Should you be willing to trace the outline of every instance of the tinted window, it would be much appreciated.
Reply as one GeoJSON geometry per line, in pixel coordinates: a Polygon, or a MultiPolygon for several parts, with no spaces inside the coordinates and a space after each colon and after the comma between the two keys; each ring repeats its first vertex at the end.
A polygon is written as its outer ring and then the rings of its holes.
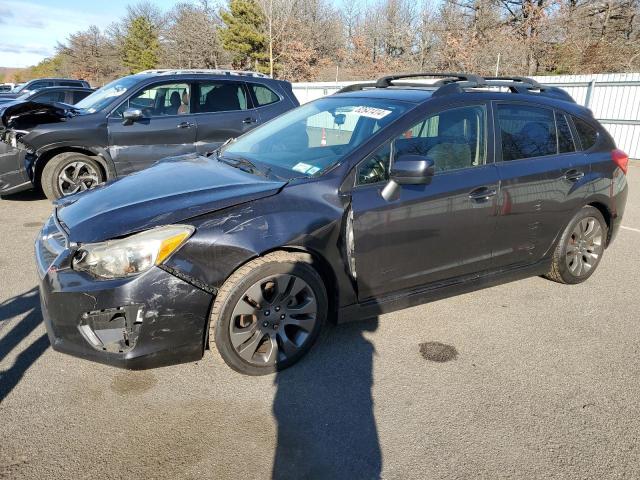
{"type": "Polygon", "coordinates": [[[56,83],[59,85],[64,86],[83,86],[82,82],[78,81],[61,81],[56,83]]]}
{"type": "Polygon", "coordinates": [[[446,171],[482,165],[485,161],[486,149],[485,106],[471,106],[447,110],[429,117],[415,125],[395,140],[395,159],[403,155],[419,155],[428,157],[434,161],[436,172],[446,171]]]}
{"type": "Polygon", "coordinates": [[[587,123],[575,117],[573,117],[574,124],[576,128],[582,147],[582,150],[587,150],[591,148],[596,143],[598,134],[597,135],[597,130],[587,123]]]}
{"type": "Polygon", "coordinates": [[[56,91],[54,92],[45,92],[33,96],[32,99],[33,100],[41,102],[65,102],[65,91],[56,91]]]}
{"type": "Polygon", "coordinates": [[[229,111],[248,110],[247,96],[241,83],[235,82],[199,82],[198,112],[216,112],[229,111]]]}
{"type": "Polygon", "coordinates": [[[140,92],[134,95],[122,104],[114,113],[114,115],[122,116],[122,113],[128,108],[134,108],[142,110],[143,116],[147,118],[181,114],[188,113],[189,95],[190,89],[188,84],[182,83],[168,84],[155,85],[140,92]]]}
{"type": "Polygon", "coordinates": [[[41,82],[34,82],[28,85],[27,88],[29,90],[34,90],[43,88],[51,86],[53,86],[53,83],[51,82],[39,81],[41,82]]]}
{"type": "Polygon", "coordinates": [[[279,96],[269,88],[265,86],[252,84],[251,87],[252,88],[256,98],[258,106],[262,106],[274,103],[280,100],[279,96]]]}
{"type": "Polygon", "coordinates": [[[502,141],[502,159],[505,161],[550,155],[557,154],[556,132],[553,111],[549,109],[519,105],[503,105],[498,105],[498,123],[500,128],[502,141]]]}
{"type": "Polygon", "coordinates": [[[93,92],[87,91],[73,91],[72,94],[72,103],[74,104],[80,101],[85,98],[93,92]]]}
{"type": "Polygon", "coordinates": [[[359,164],[357,171],[356,185],[361,185],[372,184],[388,180],[388,176],[391,156],[391,144],[387,143],[381,147],[359,164]]]}
{"type": "Polygon", "coordinates": [[[569,126],[568,121],[565,115],[561,113],[556,112],[556,120],[558,140],[558,149],[559,153],[567,153],[576,151],[573,140],[571,130],[569,126]]]}

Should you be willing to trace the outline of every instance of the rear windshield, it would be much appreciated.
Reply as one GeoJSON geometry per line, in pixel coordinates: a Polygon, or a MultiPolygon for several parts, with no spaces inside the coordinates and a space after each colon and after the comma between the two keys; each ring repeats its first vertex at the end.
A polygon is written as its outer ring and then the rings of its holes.
{"type": "Polygon", "coordinates": [[[275,119],[243,136],[223,149],[221,156],[239,160],[243,159],[266,166],[275,174],[282,177],[289,178],[318,175],[339,162],[348,154],[368,139],[372,134],[385,127],[411,108],[413,104],[388,100],[364,98],[327,97],[304,105],[280,116],[275,119]]]}

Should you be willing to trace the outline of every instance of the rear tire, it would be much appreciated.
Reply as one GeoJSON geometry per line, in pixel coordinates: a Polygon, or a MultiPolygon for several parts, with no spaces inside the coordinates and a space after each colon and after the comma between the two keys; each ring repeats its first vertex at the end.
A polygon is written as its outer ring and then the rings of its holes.
{"type": "Polygon", "coordinates": [[[287,368],[301,359],[309,350],[317,339],[327,318],[328,304],[326,289],[323,280],[312,264],[312,256],[302,253],[274,252],[249,262],[231,275],[219,291],[213,306],[210,319],[209,345],[213,351],[213,342],[223,359],[234,370],[247,375],[264,375],[287,368]]]}
{"type": "Polygon", "coordinates": [[[564,284],[577,284],[585,281],[594,273],[603,255],[608,233],[608,227],[600,211],[592,206],[584,206],[568,224],[559,241],[553,254],[551,267],[545,278],[564,284]]]}
{"type": "Polygon", "coordinates": [[[44,194],[52,201],[71,194],[90,189],[104,182],[105,180],[101,167],[97,161],[86,155],[75,152],[65,152],[57,155],[51,158],[46,164],[42,172],[40,180],[44,194]]]}

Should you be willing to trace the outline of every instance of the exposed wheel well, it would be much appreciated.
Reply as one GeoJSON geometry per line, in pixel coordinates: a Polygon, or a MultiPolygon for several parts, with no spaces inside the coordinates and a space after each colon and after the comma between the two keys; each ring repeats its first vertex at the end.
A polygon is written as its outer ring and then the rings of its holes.
{"type": "Polygon", "coordinates": [[[313,266],[319,273],[324,283],[327,290],[327,296],[329,304],[329,315],[328,317],[329,321],[335,323],[339,304],[339,292],[335,285],[337,285],[337,278],[329,262],[323,257],[317,253],[304,247],[292,246],[283,246],[263,253],[263,255],[276,251],[299,252],[310,254],[313,259],[313,266]]]}
{"type": "Polygon", "coordinates": [[[83,149],[79,147],[61,147],[46,151],[36,159],[34,174],[34,184],[39,187],[40,185],[42,172],[46,164],[50,159],[59,154],[64,153],[74,152],[89,156],[96,159],[100,167],[103,178],[108,179],[112,178],[112,174],[106,166],[105,160],[103,158],[88,150],[83,149]]]}
{"type": "Polygon", "coordinates": [[[604,218],[607,225],[608,234],[607,235],[607,240],[606,245],[608,246],[609,241],[611,237],[611,214],[607,206],[602,203],[598,202],[593,202],[588,205],[598,209],[604,218]]]}

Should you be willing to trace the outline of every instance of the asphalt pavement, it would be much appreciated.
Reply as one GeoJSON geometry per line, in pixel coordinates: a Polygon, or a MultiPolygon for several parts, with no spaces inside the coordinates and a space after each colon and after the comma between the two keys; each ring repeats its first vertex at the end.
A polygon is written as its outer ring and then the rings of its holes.
{"type": "Polygon", "coordinates": [[[51,350],[38,306],[32,243],[38,229],[51,210],[50,202],[32,192],[0,200],[0,478],[23,479],[157,479],[287,479],[427,479],[510,478],[579,479],[640,478],[640,164],[634,163],[629,170],[630,193],[622,229],[589,282],[576,286],[560,285],[541,278],[531,278],[393,313],[371,321],[328,328],[317,347],[299,365],[273,376],[244,377],[230,370],[213,351],[199,362],[138,372],[126,371],[81,360],[51,350]]]}

